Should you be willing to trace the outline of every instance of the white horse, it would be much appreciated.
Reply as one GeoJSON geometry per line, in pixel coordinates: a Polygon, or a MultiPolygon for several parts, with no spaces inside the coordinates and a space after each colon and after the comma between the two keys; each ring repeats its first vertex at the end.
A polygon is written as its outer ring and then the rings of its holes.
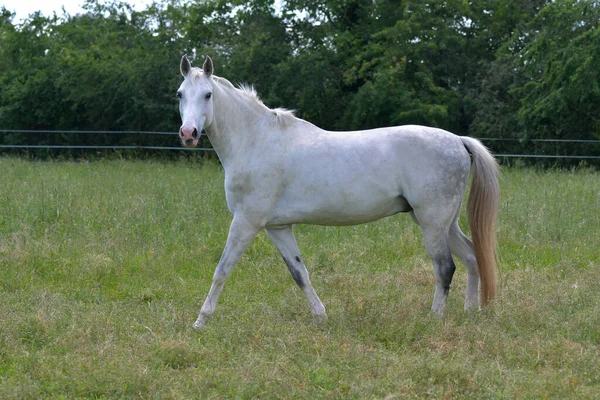
{"type": "Polygon", "coordinates": [[[311,284],[292,231],[292,224],[345,225],[359,224],[407,211],[422,229],[426,248],[433,263],[436,283],[432,310],[443,315],[455,266],[451,252],[467,266],[466,308],[479,306],[479,282],[481,278],[481,301],[484,306],[494,298],[496,289],[495,234],[499,192],[497,163],[485,147],[475,139],[457,136],[444,130],[421,126],[401,126],[353,132],[329,132],[294,116],[290,110],[267,108],[250,87],[235,88],[228,80],[213,75],[213,61],[207,56],[202,69],[193,68],[185,55],[179,66],[184,79],[177,93],[182,121],[179,134],[185,146],[196,146],[204,128],[224,168],[227,205],[233,217],[223,254],[216,268],[211,287],[194,327],[202,328],[213,313],[225,282],[253,237],[263,228],[281,255],[293,278],[306,297],[315,316],[326,320],[326,310],[311,284]],[[468,203],[468,216],[473,242],[462,233],[457,223],[473,160],[471,192],[468,203]]]}

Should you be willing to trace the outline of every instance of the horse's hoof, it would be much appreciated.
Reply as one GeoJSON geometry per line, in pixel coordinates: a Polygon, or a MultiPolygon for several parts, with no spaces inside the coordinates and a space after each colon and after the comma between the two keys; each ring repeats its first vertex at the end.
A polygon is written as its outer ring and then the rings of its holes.
{"type": "Polygon", "coordinates": [[[432,306],[432,311],[436,317],[442,318],[444,316],[445,310],[444,308],[433,308],[432,306]]]}
{"type": "Polygon", "coordinates": [[[317,315],[313,315],[314,319],[315,322],[319,324],[323,324],[327,323],[328,318],[326,314],[315,314],[317,315]]]}
{"type": "Polygon", "coordinates": [[[201,329],[205,328],[207,321],[204,317],[199,317],[195,322],[193,325],[193,328],[197,330],[201,330],[201,329]]]}

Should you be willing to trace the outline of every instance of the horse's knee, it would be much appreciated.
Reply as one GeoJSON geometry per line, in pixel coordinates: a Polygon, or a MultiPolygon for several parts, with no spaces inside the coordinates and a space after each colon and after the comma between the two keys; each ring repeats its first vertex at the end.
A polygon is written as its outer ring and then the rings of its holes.
{"type": "Polygon", "coordinates": [[[223,268],[219,266],[215,269],[215,271],[213,275],[213,284],[224,284],[225,282],[228,278],[230,274],[228,271],[223,268]]]}

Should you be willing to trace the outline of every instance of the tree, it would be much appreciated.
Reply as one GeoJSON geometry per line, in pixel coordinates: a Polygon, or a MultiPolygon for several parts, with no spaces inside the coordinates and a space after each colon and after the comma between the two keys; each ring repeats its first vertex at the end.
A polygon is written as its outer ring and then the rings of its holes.
{"type": "MultiPolygon", "coordinates": [[[[112,130],[176,130],[178,117],[174,93],[179,83],[177,64],[180,54],[180,46],[171,39],[165,40],[163,10],[155,6],[144,12],[133,12],[129,6],[119,3],[101,4],[89,1],[86,5],[86,13],[80,15],[46,18],[38,13],[29,18],[19,29],[12,29],[4,23],[2,32],[7,38],[3,44],[0,62],[9,66],[0,73],[0,79],[6,83],[0,90],[0,123],[4,128],[21,129],[112,130]]],[[[131,144],[132,137],[107,136],[82,138],[70,135],[34,137],[28,134],[27,139],[37,144],[69,141],[83,144],[91,139],[96,144],[131,144]]],[[[171,138],[171,144],[176,144],[176,139],[171,138]]]]}
{"type": "Polygon", "coordinates": [[[520,103],[513,90],[525,83],[526,79],[514,65],[526,43],[530,40],[531,22],[548,1],[544,0],[510,0],[505,2],[486,1],[478,3],[481,7],[475,15],[476,26],[480,26],[477,39],[472,42],[475,47],[474,54],[488,55],[477,63],[476,83],[467,88],[466,96],[470,105],[472,118],[469,128],[471,134],[478,137],[511,138],[521,137],[522,127],[517,115],[520,103]]]}
{"type": "MultiPolygon", "coordinates": [[[[525,139],[591,139],[600,137],[600,126],[597,114],[600,101],[598,61],[600,54],[599,1],[588,1],[565,0],[548,3],[538,9],[532,8],[509,38],[498,50],[495,58],[482,76],[479,93],[475,94],[479,104],[471,130],[473,135],[525,139]]],[[[527,142],[527,149],[520,144],[504,145],[502,151],[511,152],[549,154],[595,154],[599,149],[591,146],[577,147],[567,144],[527,142]]]]}
{"type": "Polygon", "coordinates": [[[514,94],[522,100],[518,115],[525,129],[525,135],[531,137],[592,139],[600,137],[600,68],[600,1],[570,1],[553,2],[540,11],[532,23],[534,37],[519,54],[516,64],[517,68],[529,79],[523,86],[514,89],[514,94]]]}

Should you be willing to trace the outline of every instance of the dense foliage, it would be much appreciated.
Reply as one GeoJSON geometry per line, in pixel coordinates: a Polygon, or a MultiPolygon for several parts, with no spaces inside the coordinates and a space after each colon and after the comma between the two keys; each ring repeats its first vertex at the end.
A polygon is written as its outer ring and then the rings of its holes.
{"type": "MultiPolygon", "coordinates": [[[[374,0],[202,0],[194,2],[162,0],[139,12],[122,3],[88,0],[83,14],[46,16],[36,13],[20,23],[5,9],[0,10],[0,129],[126,130],[177,131],[179,119],[174,93],[180,81],[177,62],[185,52],[199,65],[204,55],[212,55],[218,73],[235,82],[253,83],[267,105],[294,108],[299,116],[327,129],[357,129],[400,124],[423,124],[441,127],[459,134],[510,139],[600,139],[600,0],[437,0],[425,1],[374,0]]],[[[598,154],[598,145],[577,146],[530,142],[488,142],[498,152],[522,151],[556,154],[598,154]]],[[[4,134],[0,139],[6,143],[27,142],[129,143],[140,137],[108,135],[97,137],[4,134]]],[[[176,145],[176,136],[151,138],[158,143],[176,145]]]]}

